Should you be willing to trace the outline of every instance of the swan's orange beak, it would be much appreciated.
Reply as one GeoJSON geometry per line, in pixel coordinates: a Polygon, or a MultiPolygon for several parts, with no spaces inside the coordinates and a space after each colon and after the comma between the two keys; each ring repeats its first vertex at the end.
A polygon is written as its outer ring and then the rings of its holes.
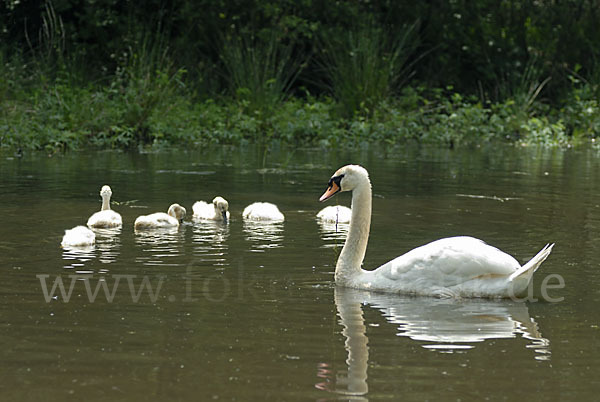
{"type": "Polygon", "coordinates": [[[339,186],[335,181],[330,181],[330,185],[324,194],[320,197],[319,201],[321,202],[325,201],[330,198],[342,189],[339,186]]]}

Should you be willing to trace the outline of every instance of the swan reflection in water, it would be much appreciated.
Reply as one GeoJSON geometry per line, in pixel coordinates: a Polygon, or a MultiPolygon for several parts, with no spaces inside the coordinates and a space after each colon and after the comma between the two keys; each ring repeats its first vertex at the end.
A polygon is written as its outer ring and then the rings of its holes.
{"type": "Polygon", "coordinates": [[[526,346],[535,350],[535,360],[550,360],[550,341],[542,337],[538,329],[537,324],[529,315],[527,304],[518,302],[477,299],[444,299],[409,297],[402,297],[397,295],[376,293],[340,287],[336,287],[334,296],[339,318],[345,340],[347,373],[332,373],[326,363],[319,363],[318,376],[324,379],[315,385],[319,389],[346,395],[364,396],[368,391],[367,376],[369,349],[362,307],[367,305],[382,312],[387,321],[398,326],[398,336],[404,336],[420,342],[423,348],[446,353],[474,348],[476,343],[491,339],[515,338],[519,335],[531,342],[526,346]]]}
{"type": "Polygon", "coordinates": [[[158,228],[135,230],[135,243],[142,247],[142,253],[136,257],[136,262],[140,262],[145,265],[162,266],[172,265],[173,266],[178,266],[181,264],[169,264],[165,258],[175,257],[183,254],[183,249],[185,230],[185,224],[180,227],[172,227],[158,228]]]}
{"type": "Polygon", "coordinates": [[[116,259],[120,253],[121,244],[120,237],[122,229],[120,226],[115,228],[94,228],[93,230],[96,235],[96,248],[99,254],[97,255],[101,263],[111,263],[116,261],[116,259]]]}
{"type": "Polygon", "coordinates": [[[244,220],[243,225],[243,230],[245,235],[245,239],[251,243],[250,251],[255,252],[265,252],[266,249],[283,247],[282,246],[284,235],[284,222],[268,221],[262,221],[244,220]]]}
{"type": "MultiPolygon", "coordinates": [[[[84,264],[97,258],[100,263],[107,264],[115,262],[120,253],[121,243],[120,239],[121,227],[116,227],[112,228],[91,228],[96,236],[96,240],[95,245],[87,246],[67,247],[63,247],[62,259],[67,263],[63,268],[70,269],[74,269],[76,274],[84,274],[95,273],[90,269],[86,269],[84,264]]],[[[109,269],[100,269],[97,273],[106,273],[109,269]]]]}
{"type": "Polygon", "coordinates": [[[68,269],[74,269],[76,273],[87,273],[85,272],[80,272],[88,261],[91,261],[96,258],[96,245],[80,246],[64,246],[62,253],[62,258],[65,262],[63,268],[68,269]]]}
{"type": "Polygon", "coordinates": [[[227,241],[230,233],[228,224],[221,221],[215,221],[203,220],[201,221],[195,221],[192,230],[193,251],[194,257],[200,261],[209,263],[213,266],[224,268],[223,267],[229,265],[226,258],[228,251],[228,245],[227,241]]]}
{"type": "Polygon", "coordinates": [[[322,240],[326,243],[320,247],[327,248],[340,248],[343,246],[348,233],[350,223],[342,223],[330,222],[321,220],[317,220],[320,228],[320,233],[322,240]]]}

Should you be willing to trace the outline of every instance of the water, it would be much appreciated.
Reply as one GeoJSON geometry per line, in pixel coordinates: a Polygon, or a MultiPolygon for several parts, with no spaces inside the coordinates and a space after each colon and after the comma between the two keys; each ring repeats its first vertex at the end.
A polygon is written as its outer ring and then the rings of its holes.
{"type": "MultiPolygon", "coordinates": [[[[600,283],[600,154],[595,150],[538,150],[497,147],[469,150],[449,150],[409,147],[350,151],[231,149],[136,154],[105,152],[14,158],[0,153],[0,268],[3,273],[0,288],[0,400],[281,400],[392,399],[396,400],[549,399],[573,400],[594,399],[599,391],[600,283]],[[548,242],[556,242],[555,250],[536,275],[530,301],[452,300],[365,293],[334,287],[332,275],[346,226],[319,226],[314,216],[323,205],[317,202],[332,172],[349,161],[369,168],[374,192],[372,231],[364,267],[371,269],[412,248],[441,237],[462,234],[479,237],[526,262],[548,242]],[[228,199],[232,218],[229,225],[186,222],[179,230],[134,233],[133,222],[138,215],[165,210],[176,201],[190,210],[194,200],[210,200],[218,194],[228,199]],[[123,215],[123,229],[98,231],[96,246],[83,250],[66,250],[59,247],[64,230],[83,223],[100,207],[99,189],[105,183],[113,189],[113,208],[123,215]],[[265,200],[277,203],[287,219],[283,224],[253,225],[242,222],[241,211],[248,203],[265,200]],[[52,288],[57,278],[62,279],[66,294],[52,288]]],[[[349,194],[340,194],[330,201],[350,206],[349,194]]]]}

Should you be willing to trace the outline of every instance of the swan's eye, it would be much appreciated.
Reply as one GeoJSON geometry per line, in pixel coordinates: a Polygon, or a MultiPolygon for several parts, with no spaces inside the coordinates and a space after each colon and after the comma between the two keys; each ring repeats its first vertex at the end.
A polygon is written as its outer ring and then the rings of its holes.
{"type": "Polygon", "coordinates": [[[328,184],[328,188],[330,188],[332,187],[334,183],[339,187],[341,188],[341,181],[344,176],[344,174],[340,174],[342,175],[332,177],[329,181],[328,184]]]}

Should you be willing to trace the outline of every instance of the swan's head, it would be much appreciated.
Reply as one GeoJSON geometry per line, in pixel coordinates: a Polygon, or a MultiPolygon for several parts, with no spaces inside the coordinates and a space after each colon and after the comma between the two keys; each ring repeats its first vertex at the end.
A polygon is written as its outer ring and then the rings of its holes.
{"type": "Polygon", "coordinates": [[[329,181],[327,189],[323,195],[318,200],[322,202],[330,198],[337,193],[343,191],[352,191],[361,184],[365,184],[370,185],[368,173],[366,169],[358,165],[346,165],[336,171],[329,181]]]}
{"type": "Polygon", "coordinates": [[[217,196],[212,200],[215,210],[216,211],[221,214],[222,217],[224,222],[227,222],[228,202],[223,198],[219,196],[217,196]]]}
{"type": "Polygon", "coordinates": [[[100,193],[100,194],[103,199],[105,198],[109,198],[112,196],[112,192],[110,187],[107,185],[105,185],[101,188],[100,193]]]}
{"type": "Polygon", "coordinates": [[[186,214],[186,209],[178,204],[173,204],[169,207],[168,211],[168,215],[169,215],[175,218],[179,221],[183,220],[186,214]]]}

